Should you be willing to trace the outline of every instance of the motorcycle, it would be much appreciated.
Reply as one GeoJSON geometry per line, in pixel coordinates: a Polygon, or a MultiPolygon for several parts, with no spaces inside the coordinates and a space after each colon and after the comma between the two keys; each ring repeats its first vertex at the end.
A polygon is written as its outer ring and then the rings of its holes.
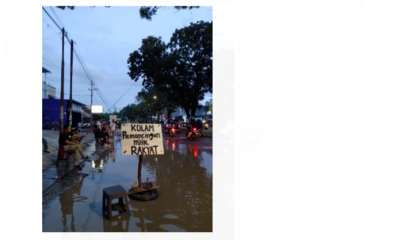
{"type": "Polygon", "coordinates": [[[173,128],[172,127],[169,131],[169,136],[172,137],[175,135],[175,129],[173,128]]]}
{"type": "Polygon", "coordinates": [[[188,132],[187,137],[189,139],[196,140],[198,136],[199,137],[203,137],[204,135],[203,130],[202,128],[198,129],[197,128],[193,128],[192,130],[188,132]]]}

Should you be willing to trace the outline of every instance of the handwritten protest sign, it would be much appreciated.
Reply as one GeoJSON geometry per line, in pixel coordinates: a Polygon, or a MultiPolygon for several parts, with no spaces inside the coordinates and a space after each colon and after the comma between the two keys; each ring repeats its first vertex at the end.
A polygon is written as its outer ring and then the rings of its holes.
{"type": "Polygon", "coordinates": [[[160,124],[143,124],[134,123],[130,124],[122,124],[121,129],[122,155],[163,155],[164,153],[162,138],[162,129],[160,124]]]}

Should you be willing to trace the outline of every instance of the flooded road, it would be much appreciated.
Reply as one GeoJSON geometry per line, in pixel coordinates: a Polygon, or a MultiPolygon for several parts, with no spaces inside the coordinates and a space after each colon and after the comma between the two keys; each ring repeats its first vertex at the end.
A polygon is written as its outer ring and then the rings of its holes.
{"type": "Polygon", "coordinates": [[[138,181],[138,156],[130,156],[122,155],[120,136],[116,136],[113,145],[114,152],[107,152],[104,147],[91,146],[89,150],[93,153],[85,163],[82,171],[74,171],[66,177],[52,186],[44,192],[43,207],[43,232],[197,232],[212,232],[212,138],[199,138],[195,141],[186,140],[182,132],[171,139],[164,137],[163,142],[165,151],[164,155],[143,156],[141,171],[141,182],[151,182],[158,187],[158,198],[148,201],[138,201],[128,197],[130,216],[112,221],[107,220],[102,213],[102,198],[104,188],[119,185],[127,191],[131,189],[131,184],[138,181]]]}

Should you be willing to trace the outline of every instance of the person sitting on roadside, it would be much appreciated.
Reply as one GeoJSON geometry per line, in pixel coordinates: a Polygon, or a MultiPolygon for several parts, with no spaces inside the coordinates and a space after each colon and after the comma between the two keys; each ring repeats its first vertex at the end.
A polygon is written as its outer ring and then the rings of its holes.
{"type": "Polygon", "coordinates": [[[87,134],[78,135],[80,134],[78,134],[79,132],[78,128],[74,128],[73,131],[73,138],[74,140],[78,140],[80,143],[82,140],[87,134]]]}
{"type": "Polygon", "coordinates": [[[108,133],[107,129],[103,128],[103,131],[101,133],[101,138],[100,145],[106,148],[107,151],[112,151],[112,145],[111,147],[112,141],[112,136],[108,133]]]}
{"type": "Polygon", "coordinates": [[[59,138],[59,144],[64,146],[66,152],[73,152],[74,154],[74,161],[73,166],[75,167],[79,167],[77,161],[79,157],[79,153],[81,155],[83,159],[89,159],[89,157],[85,155],[84,154],[81,147],[79,142],[77,141],[73,141],[72,139],[71,128],[69,125],[65,125],[64,128],[64,132],[62,133],[61,134],[59,138]]]}

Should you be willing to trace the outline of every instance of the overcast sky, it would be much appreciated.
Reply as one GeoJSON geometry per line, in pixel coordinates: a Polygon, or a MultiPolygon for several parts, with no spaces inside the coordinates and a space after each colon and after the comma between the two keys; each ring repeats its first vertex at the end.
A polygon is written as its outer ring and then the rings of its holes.
{"type": "MultiPolygon", "coordinates": [[[[203,20],[208,22],[212,21],[212,7],[202,7],[198,9],[177,11],[171,7],[164,7],[158,11],[151,21],[141,19],[139,15],[139,7],[124,7],[112,6],[108,8],[99,6],[94,8],[77,6],[74,10],[62,10],[55,7],[43,6],[46,10],[57,23],[65,28],[69,38],[76,42],[74,48],[80,55],[95,83],[94,87],[100,89],[93,92],[93,105],[104,105],[104,113],[115,104],[117,110],[135,102],[135,97],[142,88],[141,81],[135,82],[127,75],[128,69],[127,61],[129,54],[138,49],[141,45],[142,39],[151,36],[161,37],[166,44],[175,30],[187,26],[192,22],[203,20]]],[[[53,72],[42,77],[47,83],[56,88],[56,96],[60,98],[61,86],[61,62],[62,50],[61,33],[56,25],[42,9],[42,66],[53,72]]],[[[90,81],[76,57],[74,55],[73,64],[73,99],[90,106],[90,81]]],[[[70,46],[65,38],[64,56],[65,62],[64,87],[64,99],[69,99],[70,89],[70,46]]],[[[202,103],[212,98],[212,94],[206,94],[205,98],[202,103]]]]}

